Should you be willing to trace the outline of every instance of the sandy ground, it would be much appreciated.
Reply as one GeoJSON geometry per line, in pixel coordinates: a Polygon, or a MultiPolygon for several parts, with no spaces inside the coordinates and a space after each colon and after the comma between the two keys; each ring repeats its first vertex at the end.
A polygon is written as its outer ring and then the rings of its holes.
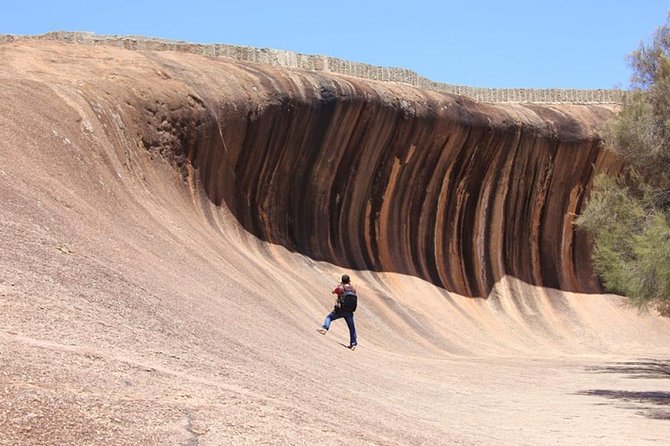
{"type": "Polygon", "coordinates": [[[144,153],[132,154],[142,174],[117,166],[111,146],[92,140],[68,111],[47,102],[31,109],[16,86],[0,91],[0,445],[378,445],[595,445],[668,444],[670,432],[670,321],[627,308],[616,296],[579,295],[532,287],[509,277],[486,299],[460,297],[416,278],[396,274],[353,271],[311,259],[256,239],[241,229],[231,215],[185,185],[169,164],[144,153]],[[315,331],[334,303],[330,291],[344,271],[350,274],[362,297],[356,315],[360,338],[357,351],[345,349],[349,337],[344,322],[338,320],[325,338],[315,331]]]}

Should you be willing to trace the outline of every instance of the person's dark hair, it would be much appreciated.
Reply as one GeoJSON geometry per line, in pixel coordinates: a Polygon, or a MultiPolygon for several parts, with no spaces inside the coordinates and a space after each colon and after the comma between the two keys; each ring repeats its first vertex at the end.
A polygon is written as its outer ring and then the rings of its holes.
{"type": "Polygon", "coordinates": [[[350,278],[347,274],[343,275],[341,280],[343,284],[347,284],[350,283],[350,278]]]}

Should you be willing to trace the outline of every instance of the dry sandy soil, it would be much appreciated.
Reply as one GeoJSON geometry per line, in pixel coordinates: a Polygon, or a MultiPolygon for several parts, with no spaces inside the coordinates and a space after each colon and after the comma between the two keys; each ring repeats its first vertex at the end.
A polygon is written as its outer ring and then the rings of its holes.
{"type": "MultiPolygon", "coordinates": [[[[250,235],[223,204],[214,203],[167,160],[113,138],[106,127],[114,124],[96,115],[90,78],[105,71],[82,74],[92,58],[118,68],[143,55],[120,49],[95,49],[33,42],[0,46],[0,445],[421,445],[620,445],[668,444],[670,440],[670,321],[627,308],[617,296],[576,294],[532,286],[507,276],[487,298],[463,297],[409,275],[350,269],[313,259],[250,235]],[[357,314],[360,348],[350,352],[345,322],[337,320],[325,338],[315,331],[334,303],[330,291],[344,272],[350,274],[362,297],[357,314]]],[[[203,58],[203,66],[218,62],[203,58]]],[[[96,91],[101,97],[117,93],[96,91]]]]}

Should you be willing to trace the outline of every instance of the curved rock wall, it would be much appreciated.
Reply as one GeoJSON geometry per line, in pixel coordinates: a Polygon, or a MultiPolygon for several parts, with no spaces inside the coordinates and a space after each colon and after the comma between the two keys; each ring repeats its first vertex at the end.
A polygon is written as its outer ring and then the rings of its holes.
{"type": "MultiPolygon", "coordinates": [[[[595,170],[617,169],[621,166],[603,150],[596,129],[611,112],[608,108],[593,106],[495,106],[408,87],[298,71],[288,72],[265,66],[241,66],[208,80],[199,88],[192,77],[180,79],[195,89],[203,116],[195,120],[208,124],[196,135],[187,139],[193,142],[186,151],[205,192],[214,203],[227,205],[246,229],[259,237],[312,257],[352,268],[397,272],[417,276],[462,295],[487,296],[495,283],[508,274],[531,284],[591,293],[600,289],[591,272],[588,240],[572,226],[595,170]],[[218,92],[209,98],[202,87],[218,92]]],[[[175,120],[174,113],[165,111],[162,122],[175,120]]],[[[188,127],[178,118],[174,128],[188,127]]]]}
{"type": "MultiPolygon", "coordinates": [[[[507,275],[531,284],[583,292],[600,290],[591,272],[588,240],[573,228],[574,215],[578,213],[595,171],[620,169],[620,165],[604,151],[596,129],[612,112],[607,106],[567,105],[495,105],[400,85],[327,74],[167,52],[136,51],[119,58],[120,48],[68,46],[67,53],[80,59],[77,65],[51,63],[49,46],[59,43],[8,43],[3,56],[11,60],[11,45],[20,45],[19,51],[32,51],[31,63],[49,66],[49,86],[85,98],[111,140],[128,153],[146,151],[154,158],[170,159],[192,190],[201,191],[214,205],[227,206],[246,229],[260,238],[315,258],[351,268],[395,272],[416,276],[465,296],[487,296],[494,285],[507,275]],[[124,63],[107,64],[115,56],[124,63]]],[[[119,154],[129,169],[134,169],[131,155],[119,154]]],[[[16,66],[27,73],[41,73],[32,66],[16,66]]]]}
{"type": "Polygon", "coordinates": [[[269,106],[232,118],[224,112],[217,117],[230,158],[214,162],[212,152],[221,150],[215,145],[196,147],[192,156],[198,172],[210,172],[213,165],[230,166],[225,174],[203,175],[203,184],[210,198],[224,201],[247,229],[259,237],[319,259],[354,268],[398,272],[417,276],[462,295],[487,296],[494,284],[507,274],[532,284],[582,292],[599,290],[591,274],[587,242],[572,226],[573,216],[578,212],[595,165],[613,165],[604,156],[593,127],[607,114],[606,110],[578,107],[569,110],[537,107],[496,108],[458,98],[405,89],[401,91],[362,81],[311,76],[295,82],[276,74],[261,86],[263,93],[275,99],[269,106]]]}

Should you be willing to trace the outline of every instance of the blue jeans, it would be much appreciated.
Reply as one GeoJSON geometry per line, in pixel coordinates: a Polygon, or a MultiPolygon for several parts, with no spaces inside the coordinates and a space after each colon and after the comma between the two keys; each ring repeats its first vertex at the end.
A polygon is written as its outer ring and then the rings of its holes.
{"type": "Polygon", "coordinates": [[[357,337],[356,330],[354,322],[353,312],[349,311],[341,310],[334,310],[326,317],[322,326],[324,329],[329,330],[332,321],[336,320],[340,318],[344,318],[347,324],[349,330],[350,338],[350,346],[354,346],[357,345],[357,337]]]}

